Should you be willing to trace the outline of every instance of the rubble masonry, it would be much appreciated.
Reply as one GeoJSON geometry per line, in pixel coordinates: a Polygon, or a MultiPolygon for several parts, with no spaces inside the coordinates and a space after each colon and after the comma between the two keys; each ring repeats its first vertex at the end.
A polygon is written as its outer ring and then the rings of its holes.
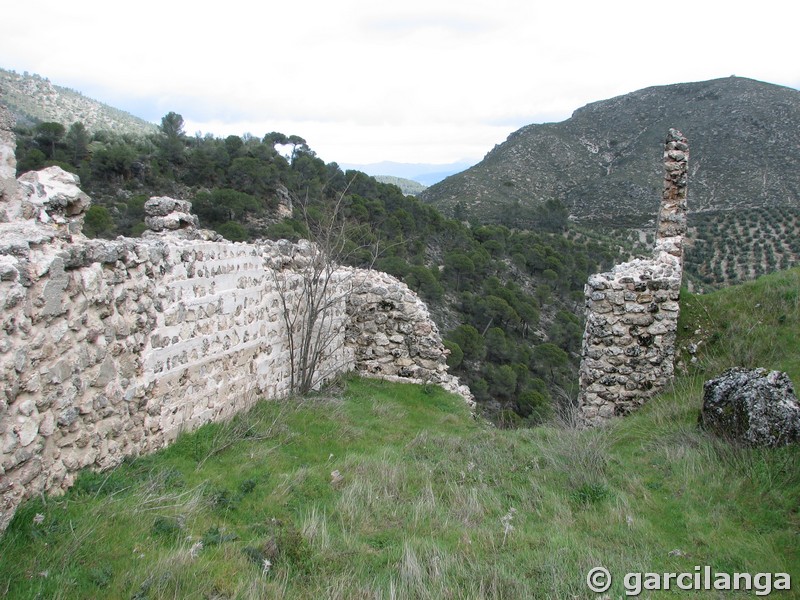
{"type": "Polygon", "coordinates": [[[652,259],[639,259],[616,266],[609,272],[591,276],[585,288],[586,302],[586,325],[582,347],[579,406],[581,420],[588,425],[598,425],[615,416],[627,414],[661,391],[672,380],[682,274],[683,239],[686,231],[688,144],[681,132],[671,128],[667,137],[664,154],[665,176],[654,251],[652,259]]]}

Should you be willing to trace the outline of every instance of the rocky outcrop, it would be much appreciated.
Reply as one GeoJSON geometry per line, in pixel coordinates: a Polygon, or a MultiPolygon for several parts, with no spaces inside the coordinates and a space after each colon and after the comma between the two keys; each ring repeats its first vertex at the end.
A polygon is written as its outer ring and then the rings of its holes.
{"type": "MultiPolygon", "coordinates": [[[[308,309],[302,295],[304,271],[316,252],[309,242],[228,243],[212,232],[198,230],[188,202],[159,197],[147,202],[149,232],[141,239],[87,240],[80,232],[81,216],[88,204],[86,195],[64,193],[62,175],[38,173],[4,185],[0,208],[11,220],[0,225],[0,530],[7,524],[21,500],[36,494],[59,492],[70,485],[80,468],[106,469],[119,463],[124,457],[151,452],[173,441],[179,433],[249,408],[258,397],[279,398],[291,389],[290,335],[282,309],[284,299],[300,313],[308,309]]],[[[446,351],[423,303],[405,285],[382,273],[336,267],[330,274],[325,306],[329,340],[318,364],[316,382],[353,369],[372,375],[439,384],[470,397],[445,370],[446,351]]]]}
{"type": "Polygon", "coordinates": [[[703,405],[699,421],[703,428],[727,439],[736,441],[747,445],[775,447],[800,442],[800,406],[791,381],[786,373],[775,371],[768,372],[764,369],[753,369],[733,368],[725,372],[719,377],[705,382],[704,387],[703,405]]]}
{"type": "Polygon", "coordinates": [[[665,176],[653,258],[636,260],[616,266],[612,271],[591,276],[585,289],[586,301],[586,328],[583,336],[579,404],[582,421],[588,425],[598,425],[615,416],[627,414],[661,391],[672,380],[682,274],[683,240],[686,230],[688,147],[686,139],[679,131],[671,129],[667,137],[664,154],[665,176]]]}
{"type": "Polygon", "coordinates": [[[197,229],[199,221],[196,215],[191,214],[191,203],[184,200],[178,200],[167,197],[153,197],[146,201],[144,206],[145,214],[145,223],[150,230],[156,232],[184,229],[197,229]]]}

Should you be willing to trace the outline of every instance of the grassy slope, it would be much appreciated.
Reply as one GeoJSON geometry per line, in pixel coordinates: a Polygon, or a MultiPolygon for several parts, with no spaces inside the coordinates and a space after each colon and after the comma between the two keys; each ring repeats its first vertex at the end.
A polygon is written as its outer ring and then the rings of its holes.
{"type": "MultiPolygon", "coordinates": [[[[298,401],[266,402],[228,424],[206,426],[157,455],[134,460],[107,474],[85,474],[67,495],[23,505],[0,543],[0,598],[554,598],[591,597],[583,581],[589,568],[602,564],[618,575],[611,597],[623,595],[622,574],[629,571],[693,571],[695,565],[710,565],[718,571],[788,572],[800,586],[800,448],[769,450],[735,449],[706,436],[696,426],[703,380],[728,365],[739,364],[783,368],[799,383],[800,269],[710,295],[685,298],[681,329],[684,344],[702,339],[699,359],[671,390],[632,416],[602,430],[578,431],[556,426],[514,431],[496,430],[471,418],[459,400],[436,389],[351,378],[324,395],[298,401]]],[[[693,597],[727,597],[710,591],[693,597]]]]}

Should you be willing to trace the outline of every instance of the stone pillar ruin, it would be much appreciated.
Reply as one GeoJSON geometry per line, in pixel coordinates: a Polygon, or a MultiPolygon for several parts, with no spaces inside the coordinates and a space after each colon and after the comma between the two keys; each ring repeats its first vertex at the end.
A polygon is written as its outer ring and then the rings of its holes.
{"type": "Polygon", "coordinates": [[[682,274],[683,239],[686,232],[688,142],[681,132],[670,128],[666,141],[664,154],[665,176],[654,251],[652,259],[639,259],[615,266],[610,272],[592,275],[585,288],[586,304],[586,326],[583,339],[580,378],[579,410],[582,422],[589,426],[602,424],[612,417],[628,414],[664,389],[672,379],[682,274]]]}
{"type": "Polygon", "coordinates": [[[682,242],[687,230],[687,214],[688,161],[689,155],[688,141],[681,132],[675,129],[670,129],[666,141],[664,155],[665,173],[661,204],[656,231],[656,255],[661,247],[666,251],[682,260],[683,253],[682,242]]]}

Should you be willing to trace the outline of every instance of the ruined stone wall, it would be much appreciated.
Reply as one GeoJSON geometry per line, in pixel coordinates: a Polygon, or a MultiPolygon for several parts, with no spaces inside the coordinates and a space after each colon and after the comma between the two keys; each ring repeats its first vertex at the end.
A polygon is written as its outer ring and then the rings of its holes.
{"type": "Polygon", "coordinates": [[[612,271],[591,276],[585,289],[586,301],[586,326],[582,347],[579,406],[582,420],[586,425],[598,425],[615,416],[627,414],[664,389],[673,377],[675,348],[682,269],[683,238],[686,232],[686,209],[688,146],[686,139],[679,131],[672,129],[668,134],[664,152],[665,178],[656,234],[656,245],[652,258],[636,260],[616,266],[612,271]]]}
{"type": "MultiPolygon", "coordinates": [[[[147,202],[149,232],[141,239],[89,240],[78,232],[88,199],[65,172],[53,169],[4,182],[0,208],[0,444],[0,531],[5,527],[21,500],[36,494],[57,492],[70,486],[80,468],[108,469],[126,457],[151,452],[173,441],[179,433],[249,408],[258,397],[279,398],[291,390],[288,333],[281,308],[283,299],[303,311],[298,284],[314,250],[308,242],[228,243],[211,232],[196,230],[189,203],[160,197],[147,202]]],[[[386,274],[341,268],[333,272],[327,324],[332,341],[318,368],[320,379],[355,369],[374,376],[396,376],[411,381],[429,381],[470,396],[445,369],[446,351],[422,301],[403,284],[386,274]]]]}
{"type": "Polygon", "coordinates": [[[356,370],[363,375],[394,380],[436,384],[463,397],[472,408],[476,405],[468,387],[460,384],[458,378],[448,373],[446,362],[448,351],[444,349],[438,328],[430,317],[427,307],[421,299],[403,283],[385,273],[372,271],[356,274],[351,283],[353,291],[348,298],[347,305],[346,346],[353,349],[356,370]]]}

